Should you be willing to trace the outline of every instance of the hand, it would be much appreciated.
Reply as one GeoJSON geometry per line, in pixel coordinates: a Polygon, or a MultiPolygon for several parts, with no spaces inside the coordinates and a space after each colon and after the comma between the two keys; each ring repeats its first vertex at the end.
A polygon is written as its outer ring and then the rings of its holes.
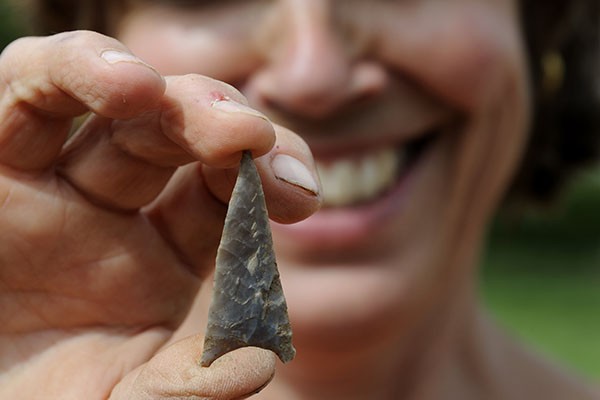
{"type": "Polygon", "coordinates": [[[249,348],[230,353],[207,368],[198,367],[203,338],[191,336],[161,349],[166,342],[178,339],[177,330],[187,314],[201,283],[211,271],[237,164],[244,149],[250,149],[257,160],[271,217],[283,223],[304,219],[319,207],[318,187],[309,178],[316,175],[309,150],[295,134],[275,126],[245,104],[244,96],[228,85],[197,75],[162,78],[156,71],[131,55],[119,41],[91,32],[71,32],[44,38],[23,38],[7,47],[0,59],[0,398],[37,399],[72,399],[239,398],[260,389],[272,377],[275,363],[272,352],[249,348]],[[91,115],[69,140],[73,118],[91,111],[91,115]],[[270,162],[280,153],[294,158],[292,165],[270,162]],[[307,174],[294,173],[300,164],[307,168],[307,174]]]}

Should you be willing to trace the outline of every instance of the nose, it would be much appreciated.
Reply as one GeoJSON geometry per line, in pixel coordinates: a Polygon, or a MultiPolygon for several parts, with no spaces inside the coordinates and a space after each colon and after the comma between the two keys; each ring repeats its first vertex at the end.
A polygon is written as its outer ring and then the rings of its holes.
{"type": "Polygon", "coordinates": [[[361,54],[351,54],[355,44],[344,38],[335,23],[332,13],[331,2],[324,0],[284,0],[279,3],[279,11],[269,28],[270,34],[264,36],[272,38],[265,48],[265,62],[247,82],[246,96],[260,107],[290,114],[316,118],[322,118],[381,92],[385,86],[386,73],[378,64],[361,58],[361,54]]]}

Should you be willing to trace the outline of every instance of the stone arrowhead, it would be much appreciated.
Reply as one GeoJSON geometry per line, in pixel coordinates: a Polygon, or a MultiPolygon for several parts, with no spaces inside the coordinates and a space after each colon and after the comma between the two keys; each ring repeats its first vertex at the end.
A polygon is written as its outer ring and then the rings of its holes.
{"type": "Polygon", "coordinates": [[[287,311],[287,307],[280,280],[272,245],[271,232],[260,178],[250,154],[247,150],[243,155],[238,176],[229,205],[222,236],[217,255],[213,295],[209,311],[208,322],[201,362],[201,366],[208,366],[215,360],[226,353],[241,347],[252,346],[264,348],[275,352],[284,363],[293,359],[295,352],[291,342],[292,334],[287,311]]]}

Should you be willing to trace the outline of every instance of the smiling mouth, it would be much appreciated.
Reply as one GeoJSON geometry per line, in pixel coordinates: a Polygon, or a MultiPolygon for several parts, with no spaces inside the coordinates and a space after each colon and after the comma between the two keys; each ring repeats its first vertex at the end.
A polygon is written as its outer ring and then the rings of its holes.
{"type": "Polygon", "coordinates": [[[374,202],[383,197],[396,186],[438,135],[439,131],[437,129],[401,145],[378,147],[360,153],[337,157],[335,159],[317,160],[317,167],[323,190],[323,208],[351,208],[374,202]]]}

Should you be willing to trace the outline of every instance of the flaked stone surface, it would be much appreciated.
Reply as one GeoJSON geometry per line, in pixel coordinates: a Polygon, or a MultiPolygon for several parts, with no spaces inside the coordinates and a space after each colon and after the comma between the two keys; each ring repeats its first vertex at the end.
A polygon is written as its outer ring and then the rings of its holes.
{"type": "Polygon", "coordinates": [[[208,366],[215,360],[226,353],[241,347],[254,346],[272,350],[284,363],[294,359],[295,350],[292,344],[292,333],[289,321],[286,302],[281,285],[273,248],[270,228],[261,181],[250,154],[247,150],[243,155],[238,176],[229,205],[222,236],[217,255],[212,302],[209,309],[208,323],[201,362],[201,366],[208,366]]]}

